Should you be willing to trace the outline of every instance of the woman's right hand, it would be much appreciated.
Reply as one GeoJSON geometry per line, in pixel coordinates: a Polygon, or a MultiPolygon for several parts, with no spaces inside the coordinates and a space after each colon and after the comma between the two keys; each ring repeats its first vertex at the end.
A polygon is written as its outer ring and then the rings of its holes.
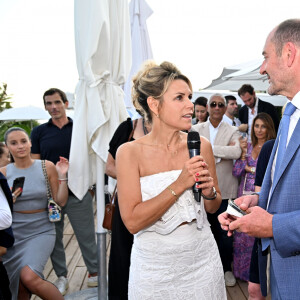
{"type": "Polygon", "coordinates": [[[199,173],[205,168],[207,167],[207,165],[202,156],[199,155],[192,158],[185,162],[184,166],[181,173],[176,181],[179,185],[183,187],[184,190],[189,188],[193,186],[198,180],[199,173]]]}
{"type": "Polygon", "coordinates": [[[247,138],[243,138],[242,135],[239,139],[240,147],[241,148],[243,153],[247,153],[247,138]]]}

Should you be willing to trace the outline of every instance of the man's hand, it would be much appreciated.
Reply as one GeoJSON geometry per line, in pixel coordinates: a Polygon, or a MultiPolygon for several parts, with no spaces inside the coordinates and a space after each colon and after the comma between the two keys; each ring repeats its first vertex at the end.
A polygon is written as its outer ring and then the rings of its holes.
{"type": "Polygon", "coordinates": [[[233,233],[233,230],[230,230],[229,227],[232,222],[236,220],[237,217],[230,215],[226,212],[224,212],[218,216],[218,219],[222,229],[228,231],[227,235],[230,237],[233,233]]]}
{"type": "MultiPolygon", "coordinates": [[[[248,196],[243,196],[236,199],[234,201],[241,209],[248,212],[250,208],[251,207],[256,206],[258,203],[258,196],[256,195],[246,195],[248,196]]],[[[230,225],[231,223],[236,221],[237,219],[236,217],[229,215],[226,211],[218,216],[218,219],[221,225],[221,228],[228,231],[228,236],[230,236],[233,234],[233,230],[230,225]]]]}
{"type": "Polygon", "coordinates": [[[231,232],[235,230],[248,234],[250,236],[263,238],[266,237],[273,237],[272,224],[273,215],[270,214],[265,210],[257,206],[247,209],[247,215],[246,215],[231,222],[228,226],[231,232]]]}
{"type": "Polygon", "coordinates": [[[259,197],[257,196],[259,195],[246,195],[235,199],[234,201],[241,209],[245,211],[250,207],[252,207],[257,206],[259,197]]]}

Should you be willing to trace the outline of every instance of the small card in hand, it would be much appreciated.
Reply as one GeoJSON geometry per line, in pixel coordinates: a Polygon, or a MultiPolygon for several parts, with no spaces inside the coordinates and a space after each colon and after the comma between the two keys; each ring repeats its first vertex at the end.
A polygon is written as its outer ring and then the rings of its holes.
{"type": "Polygon", "coordinates": [[[242,217],[242,216],[246,215],[246,212],[241,209],[234,201],[230,199],[228,203],[228,206],[226,212],[231,215],[234,216],[238,217],[242,217]]]}

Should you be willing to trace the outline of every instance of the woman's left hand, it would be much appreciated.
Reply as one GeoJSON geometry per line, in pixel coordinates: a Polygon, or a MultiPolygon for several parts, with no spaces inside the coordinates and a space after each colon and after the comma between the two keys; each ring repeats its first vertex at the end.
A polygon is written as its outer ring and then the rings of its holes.
{"type": "Polygon", "coordinates": [[[23,189],[20,187],[18,188],[13,192],[12,193],[13,203],[15,203],[17,199],[17,197],[21,194],[23,189]]]}
{"type": "Polygon", "coordinates": [[[212,176],[211,178],[211,175],[208,169],[208,165],[206,164],[207,163],[203,164],[203,170],[197,173],[196,176],[196,180],[197,184],[196,187],[202,189],[202,194],[208,197],[210,197],[211,196],[213,191],[212,189],[214,186],[214,181],[212,176]],[[198,174],[200,175],[197,176],[197,174],[198,174]]]}
{"type": "Polygon", "coordinates": [[[59,177],[61,177],[63,175],[67,174],[69,167],[69,163],[67,159],[63,157],[60,156],[60,160],[56,163],[56,169],[58,173],[59,177]]]}

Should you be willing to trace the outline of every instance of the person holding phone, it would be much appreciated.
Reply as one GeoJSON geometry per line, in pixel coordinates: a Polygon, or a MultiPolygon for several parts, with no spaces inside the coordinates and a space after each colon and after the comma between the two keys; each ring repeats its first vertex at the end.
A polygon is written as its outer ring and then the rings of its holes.
{"type": "MultiPolygon", "coordinates": [[[[17,127],[12,127],[4,134],[5,142],[14,160],[15,161],[0,169],[0,170],[7,178],[8,183],[10,187],[14,186],[13,193],[13,198],[14,202],[12,227],[15,237],[15,242],[13,247],[7,249],[7,253],[3,257],[3,262],[8,274],[12,296],[12,300],[21,299],[29,299],[33,293],[43,299],[63,299],[63,297],[57,288],[51,283],[43,279],[43,269],[53,249],[55,241],[55,229],[54,224],[49,221],[47,209],[47,183],[43,172],[41,160],[35,160],[31,158],[31,142],[26,132],[22,129],[17,127]]],[[[68,191],[66,178],[68,169],[68,161],[61,157],[59,161],[56,165],[49,161],[44,161],[53,198],[61,207],[66,204],[68,196],[68,191]]]]}

